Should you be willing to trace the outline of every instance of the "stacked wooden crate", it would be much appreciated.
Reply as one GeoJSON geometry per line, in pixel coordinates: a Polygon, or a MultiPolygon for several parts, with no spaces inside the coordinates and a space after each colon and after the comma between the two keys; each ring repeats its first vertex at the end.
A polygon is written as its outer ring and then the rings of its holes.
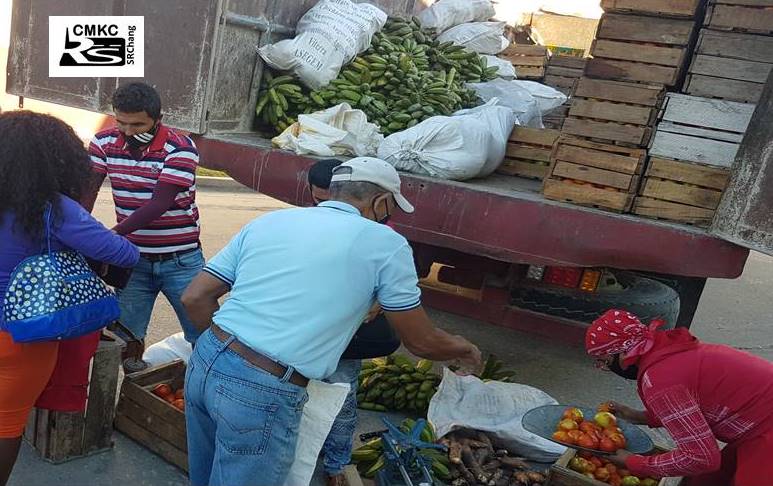
{"type": "Polygon", "coordinates": [[[694,95],[735,101],[755,103],[759,100],[764,85],[773,66],[773,0],[710,0],[695,52],[683,92],[694,95]]]}
{"type": "Polygon", "coordinates": [[[639,194],[634,203],[633,212],[639,215],[700,226],[710,225],[730,176],[730,169],[755,107],[750,104],[670,93],[668,97],[649,152],[649,162],[639,194]]]}
{"type": "Polygon", "coordinates": [[[567,95],[570,95],[578,79],[582,77],[587,62],[586,58],[562,55],[552,55],[549,59],[544,80],[544,84],[553,87],[567,95]]]}
{"type": "Polygon", "coordinates": [[[547,129],[539,129],[516,126],[510,135],[505,160],[496,172],[502,174],[540,180],[544,179],[548,171],[553,146],[560,134],[559,130],[547,129]]]}
{"type": "MultiPolygon", "coordinates": [[[[695,28],[695,20],[616,13],[604,13],[601,18],[595,41],[591,49],[592,58],[588,62],[585,72],[586,77],[662,85],[669,87],[677,86],[684,69],[695,28]]],[[[653,2],[642,1],[645,5],[653,2]]]]}
{"type": "Polygon", "coordinates": [[[584,73],[575,86],[568,115],[561,128],[562,135],[553,153],[549,175],[545,181],[543,192],[549,198],[621,212],[630,211],[645,167],[646,154],[667,89],[677,86],[682,80],[691,45],[694,41],[695,24],[701,0],[605,0],[601,2],[604,10],[584,73]],[[566,160],[566,153],[576,154],[574,160],[566,160]]]}
{"type": "Polygon", "coordinates": [[[646,161],[646,150],[594,142],[562,134],[557,142],[551,155],[551,164],[548,177],[544,180],[543,193],[546,198],[619,212],[630,211],[646,161]]]}
{"type": "Polygon", "coordinates": [[[513,43],[506,49],[497,56],[507,60],[513,64],[518,79],[526,79],[541,80],[544,78],[549,56],[548,49],[544,46],[537,45],[517,44],[513,43]]]}

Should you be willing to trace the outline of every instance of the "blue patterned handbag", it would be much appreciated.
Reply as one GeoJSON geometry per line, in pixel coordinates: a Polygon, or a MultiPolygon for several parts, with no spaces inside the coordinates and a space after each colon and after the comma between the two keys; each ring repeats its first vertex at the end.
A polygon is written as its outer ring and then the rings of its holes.
{"type": "Polygon", "coordinates": [[[10,333],[15,342],[51,341],[78,337],[95,331],[118,319],[120,312],[116,296],[90,268],[82,255],[74,251],[51,251],[51,206],[45,210],[47,251],[42,254],[30,257],[19,263],[11,274],[8,287],[4,296],[3,329],[10,333]]]}

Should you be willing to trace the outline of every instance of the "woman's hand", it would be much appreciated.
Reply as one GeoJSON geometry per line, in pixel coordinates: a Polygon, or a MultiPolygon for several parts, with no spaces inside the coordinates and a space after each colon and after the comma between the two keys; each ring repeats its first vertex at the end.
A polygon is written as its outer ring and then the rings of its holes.
{"type": "Polygon", "coordinates": [[[633,424],[645,425],[649,422],[645,411],[640,411],[614,401],[607,402],[611,412],[617,417],[633,424]]]}
{"type": "Polygon", "coordinates": [[[620,449],[613,455],[605,457],[611,462],[617,466],[621,468],[626,468],[626,460],[630,457],[634,455],[634,454],[624,449],[620,449]]]}

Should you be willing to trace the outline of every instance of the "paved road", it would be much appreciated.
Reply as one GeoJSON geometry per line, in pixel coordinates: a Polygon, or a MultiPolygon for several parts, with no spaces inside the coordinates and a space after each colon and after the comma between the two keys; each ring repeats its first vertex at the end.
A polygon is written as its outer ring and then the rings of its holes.
{"type": "MultiPolygon", "coordinates": [[[[514,331],[439,312],[430,312],[438,325],[452,332],[464,335],[478,344],[484,353],[491,352],[502,358],[516,372],[518,381],[543,389],[554,396],[557,400],[592,405],[609,398],[638,403],[634,386],[608,373],[595,371],[581,349],[570,348],[514,331]]],[[[692,330],[702,339],[730,344],[771,360],[773,354],[773,258],[753,253],[742,278],[735,280],[714,280],[708,284],[692,330]]],[[[163,485],[185,485],[184,475],[127,439],[118,435],[116,448],[112,452],[58,466],[44,464],[26,447],[11,482],[12,486],[79,484],[108,485],[128,479],[134,484],[163,485]]],[[[218,251],[241,226],[260,214],[284,206],[270,198],[249,192],[202,190],[199,196],[202,220],[204,250],[208,257],[218,251]]],[[[169,304],[162,297],[157,301],[148,341],[154,342],[180,330],[169,304]]],[[[102,192],[95,213],[106,224],[113,222],[112,205],[108,193],[102,192]]],[[[363,414],[360,426],[360,431],[370,431],[379,427],[373,415],[363,414]]]]}

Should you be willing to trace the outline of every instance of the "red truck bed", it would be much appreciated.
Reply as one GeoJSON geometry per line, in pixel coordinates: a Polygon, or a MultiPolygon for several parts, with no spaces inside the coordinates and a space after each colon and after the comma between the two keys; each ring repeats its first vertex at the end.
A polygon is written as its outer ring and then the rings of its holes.
{"type": "MultiPolygon", "coordinates": [[[[495,175],[484,179],[465,182],[447,181],[403,174],[404,193],[418,208],[413,215],[395,215],[395,226],[409,240],[508,262],[589,267],[600,266],[695,277],[736,278],[742,273],[749,250],[709,235],[702,229],[586,208],[543,199],[538,182],[512,177],[495,175]]],[[[303,205],[311,203],[306,183],[306,169],[313,162],[312,158],[272,149],[269,142],[253,133],[200,137],[196,139],[204,166],[225,170],[238,181],[262,193],[292,204],[303,205]]]]}

